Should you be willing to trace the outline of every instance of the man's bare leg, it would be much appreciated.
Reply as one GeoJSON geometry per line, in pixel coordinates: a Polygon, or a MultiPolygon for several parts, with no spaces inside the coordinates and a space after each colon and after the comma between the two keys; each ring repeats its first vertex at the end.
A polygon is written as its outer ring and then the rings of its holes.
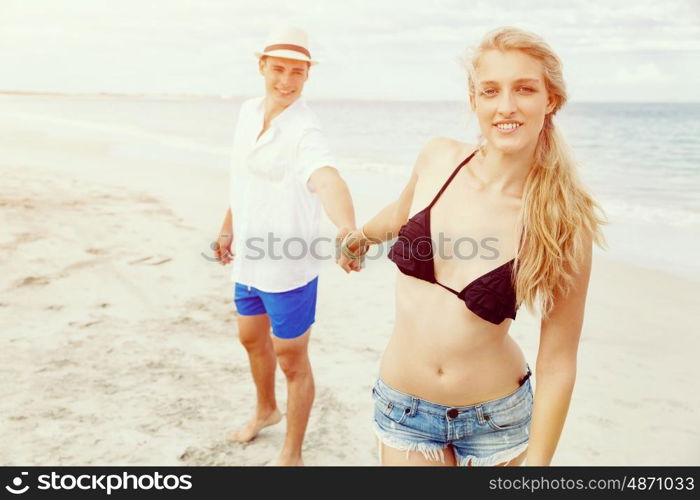
{"type": "Polygon", "coordinates": [[[246,442],[252,440],[263,428],[277,423],[281,420],[282,416],[277,407],[275,395],[275,381],[276,359],[271,338],[269,333],[270,327],[269,317],[265,314],[250,316],[238,316],[239,339],[245,348],[249,357],[250,367],[256,389],[257,404],[255,414],[250,422],[230,435],[230,440],[238,442],[246,442]]]}
{"type": "Polygon", "coordinates": [[[287,339],[273,338],[273,346],[281,367],[286,377],[288,390],[287,407],[287,431],[283,448],[278,458],[276,465],[303,465],[301,450],[307,424],[315,393],[315,386],[308,354],[308,345],[311,329],[308,329],[303,335],[293,339],[287,339]]]}

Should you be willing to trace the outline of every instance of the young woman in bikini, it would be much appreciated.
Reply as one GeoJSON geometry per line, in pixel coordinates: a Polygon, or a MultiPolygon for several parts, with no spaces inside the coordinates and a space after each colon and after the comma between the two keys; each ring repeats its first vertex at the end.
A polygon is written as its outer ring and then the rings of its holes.
{"type": "Polygon", "coordinates": [[[579,182],[571,155],[552,118],[567,101],[561,61],[541,37],[515,28],[501,28],[488,34],[467,61],[469,100],[482,132],[479,144],[467,144],[447,138],[432,139],[421,150],[409,181],[401,195],[358,230],[348,234],[343,241],[340,265],[358,270],[356,258],[367,251],[367,246],[399,236],[388,256],[399,268],[396,289],[396,317],[393,333],[381,361],[379,377],[373,389],[375,430],[378,437],[382,465],[491,465],[550,465],[564,424],[576,376],[576,360],[591,265],[592,242],[602,244],[600,208],[579,182]],[[508,331],[521,303],[532,310],[538,305],[542,316],[536,367],[536,390],[533,397],[528,363],[508,331]]]}

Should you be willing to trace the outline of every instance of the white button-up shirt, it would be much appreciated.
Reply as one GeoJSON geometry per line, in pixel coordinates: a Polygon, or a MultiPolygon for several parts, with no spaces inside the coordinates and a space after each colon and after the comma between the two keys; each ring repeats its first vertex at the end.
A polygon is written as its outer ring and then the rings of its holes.
{"type": "Polygon", "coordinates": [[[258,138],[264,122],[264,97],[246,100],[241,106],[235,132],[230,173],[230,206],[233,218],[234,250],[232,280],[268,292],[283,292],[305,285],[318,275],[321,261],[318,254],[323,245],[318,242],[321,206],[317,195],[310,190],[308,183],[309,177],[316,169],[335,164],[317,118],[301,96],[273,120],[265,133],[258,138]]]}

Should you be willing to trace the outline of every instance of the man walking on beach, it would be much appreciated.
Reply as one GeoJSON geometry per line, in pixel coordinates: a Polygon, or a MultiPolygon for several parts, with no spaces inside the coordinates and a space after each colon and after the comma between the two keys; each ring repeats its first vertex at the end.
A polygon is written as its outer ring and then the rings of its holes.
{"type": "Polygon", "coordinates": [[[240,341],[247,351],[257,395],[257,411],[250,422],[232,434],[231,439],[240,442],[251,441],[262,428],[279,422],[282,416],[277,407],[275,392],[275,370],[278,361],[287,381],[287,430],[284,445],[277,461],[277,465],[302,465],[301,448],[314,396],[314,382],[307,351],[311,328],[315,318],[318,274],[320,265],[318,242],[321,207],[342,235],[355,228],[354,208],[348,188],[336,169],[324,135],[317,119],[301,95],[312,64],[306,32],[298,28],[284,27],[273,30],[263,51],[257,54],[260,74],[264,77],[265,97],[245,101],[241,106],[235,133],[231,167],[230,205],[219,236],[216,257],[223,266],[233,261],[234,297],[240,341]]]}

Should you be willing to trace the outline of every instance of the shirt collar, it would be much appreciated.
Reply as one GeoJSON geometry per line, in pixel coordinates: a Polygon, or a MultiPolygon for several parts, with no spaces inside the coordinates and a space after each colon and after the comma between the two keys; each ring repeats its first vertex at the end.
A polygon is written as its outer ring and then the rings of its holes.
{"type": "MultiPolygon", "coordinates": [[[[278,128],[291,117],[292,117],[301,109],[305,106],[305,101],[303,96],[299,96],[293,103],[286,108],[270,122],[270,128],[278,128]]],[[[257,106],[257,111],[261,118],[261,122],[264,118],[265,97],[262,97],[257,106]]]]}

